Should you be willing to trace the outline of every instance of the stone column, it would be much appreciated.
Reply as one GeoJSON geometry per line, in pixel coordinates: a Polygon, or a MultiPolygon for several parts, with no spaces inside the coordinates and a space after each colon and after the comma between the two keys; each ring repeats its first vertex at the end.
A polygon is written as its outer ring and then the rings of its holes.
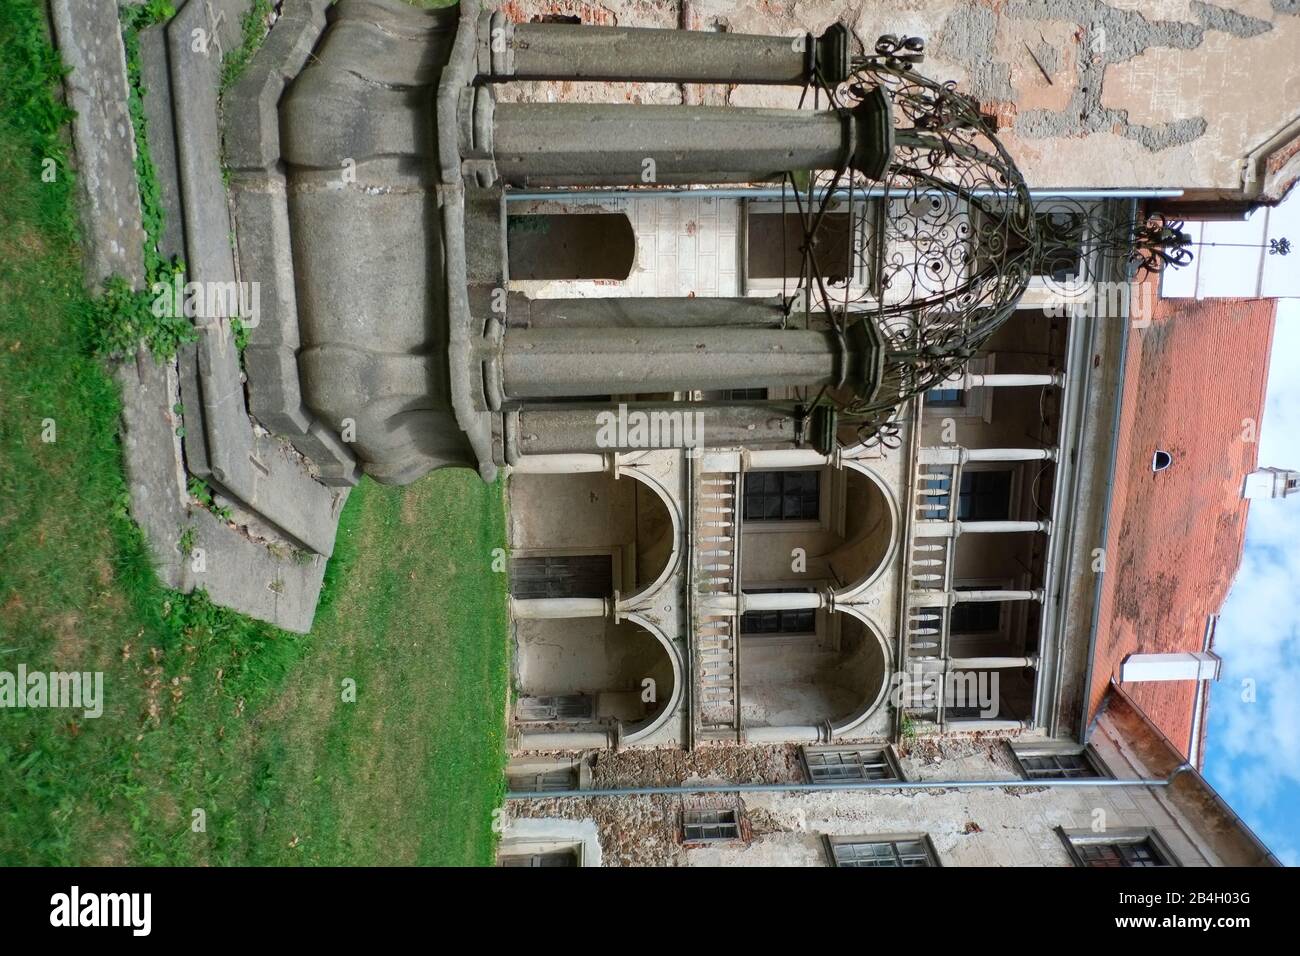
{"type": "Polygon", "coordinates": [[[813,449],[770,449],[747,452],[745,456],[746,470],[821,467],[831,462],[832,456],[813,449]]]}
{"type": "Polygon", "coordinates": [[[555,329],[560,328],[617,328],[718,327],[779,329],[785,325],[786,313],[781,295],[762,298],[742,297],[699,297],[691,299],[676,297],[619,297],[532,299],[519,293],[509,295],[507,307],[507,326],[513,328],[555,329]]]}
{"type": "Polygon", "coordinates": [[[982,602],[1043,601],[1043,589],[1021,590],[999,589],[997,590],[964,590],[949,592],[946,596],[949,605],[968,602],[982,602]]]}
{"type": "Polygon", "coordinates": [[[1009,462],[1043,460],[1056,460],[1057,452],[1055,448],[983,448],[971,449],[958,446],[941,446],[919,448],[918,463],[925,465],[954,465],[972,462],[1009,462]]]}
{"type": "Polygon", "coordinates": [[[1024,656],[953,658],[948,661],[948,670],[955,671],[984,670],[1032,667],[1038,666],[1038,657],[1034,655],[1024,656]]]}
{"type": "Polygon", "coordinates": [[[512,472],[520,474],[570,474],[603,472],[612,469],[612,461],[604,454],[566,454],[532,455],[522,458],[512,466],[512,472]]]}
{"type": "Polygon", "coordinates": [[[724,32],[533,23],[515,24],[498,15],[480,33],[480,71],[493,80],[593,80],[680,83],[765,84],[802,85],[813,80],[814,70],[832,87],[846,80],[850,64],[848,29],[835,23],[818,39],[809,34],[793,37],[752,35],[724,32]]]}
{"type": "Polygon", "coordinates": [[[793,445],[799,440],[799,424],[804,415],[793,402],[703,404],[679,402],[631,403],[614,409],[607,406],[585,405],[544,408],[529,406],[506,414],[506,455],[511,464],[535,455],[607,453],[621,449],[656,447],[723,447],[733,445],[793,445]],[[674,422],[689,424],[693,445],[647,445],[636,440],[631,428],[616,426],[621,417],[624,421],[634,414],[661,417],[669,426],[674,422]],[[603,424],[613,420],[614,426],[603,424]]]}
{"type": "Polygon", "coordinates": [[[1045,520],[959,521],[919,521],[914,524],[915,536],[919,538],[932,537],[957,537],[964,534],[993,533],[1046,532],[1050,530],[1050,522],[1045,520]]]}
{"type": "Polygon", "coordinates": [[[611,607],[611,601],[603,598],[553,598],[525,599],[511,598],[510,605],[512,616],[519,619],[543,619],[608,617],[611,607]]]}
{"type": "Polygon", "coordinates": [[[794,726],[752,727],[748,726],[743,729],[746,743],[754,745],[789,743],[816,743],[830,741],[829,733],[819,726],[794,726]]]}
{"type": "Polygon", "coordinates": [[[507,329],[501,368],[504,394],[512,400],[624,393],[646,393],[757,387],[834,387],[846,378],[846,354],[831,331],[753,329],[743,331],[721,328],[661,328],[652,330],[571,328],[507,329]]]}
{"type": "Polygon", "coordinates": [[[514,186],[660,184],[755,182],[773,179],[790,170],[835,170],[848,166],[875,180],[886,171],[893,150],[893,128],[887,98],[882,94],[870,96],[850,114],[822,111],[700,106],[564,103],[504,103],[495,105],[489,143],[473,143],[473,148],[493,158],[499,178],[514,186]]]}
{"type": "Polygon", "coordinates": [[[1042,386],[1061,386],[1064,381],[1064,375],[1060,373],[1034,374],[984,374],[964,371],[945,380],[941,387],[968,390],[977,387],[1019,387],[1042,386]]]}
{"type": "Polygon", "coordinates": [[[816,592],[783,592],[781,593],[764,593],[742,594],[738,606],[738,613],[758,611],[819,609],[825,606],[826,600],[823,594],[816,592]]]}

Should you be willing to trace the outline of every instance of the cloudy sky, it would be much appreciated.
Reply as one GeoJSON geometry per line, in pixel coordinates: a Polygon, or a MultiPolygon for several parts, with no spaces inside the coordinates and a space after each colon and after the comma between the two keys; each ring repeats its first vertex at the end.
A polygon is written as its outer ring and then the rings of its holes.
{"type": "MultiPolygon", "coordinates": [[[[1214,645],[1224,662],[1221,680],[1211,689],[1204,773],[1214,787],[1286,864],[1300,867],[1300,495],[1283,500],[1255,500],[1250,505],[1243,562],[1221,616],[1214,645]],[[1254,681],[1254,698],[1247,692],[1254,681]]],[[[1266,408],[1260,430],[1259,464],[1300,469],[1300,299],[1283,299],[1279,304],[1268,382],[1266,408]]]]}

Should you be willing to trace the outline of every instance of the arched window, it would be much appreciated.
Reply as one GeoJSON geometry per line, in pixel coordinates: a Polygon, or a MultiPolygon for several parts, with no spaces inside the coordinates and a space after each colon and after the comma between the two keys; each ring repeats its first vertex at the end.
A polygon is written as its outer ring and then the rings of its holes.
{"type": "Polygon", "coordinates": [[[1172,456],[1167,452],[1163,450],[1156,450],[1153,455],[1151,467],[1153,472],[1159,472],[1168,468],[1173,462],[1172,456]]]}

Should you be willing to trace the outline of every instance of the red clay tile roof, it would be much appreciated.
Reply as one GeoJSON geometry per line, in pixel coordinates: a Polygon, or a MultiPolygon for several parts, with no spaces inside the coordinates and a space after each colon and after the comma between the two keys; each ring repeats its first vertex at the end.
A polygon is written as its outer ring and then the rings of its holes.
{"type": "MultiPolygon", "coordinates": [[[[1257,444],[1243,440],[1243,419],[1262,420],[1276,300],[1211,299],[1207,300],[1157,300],[1151,326],[1130,332],[1102,593],[1089,713],[1095,717],[1111,678],[1118,679],[1120,664],[1129,653],[1202,651],[1207,617],[1219,612],[1241,561],[1247,510],[1241,491],[1244,476],[1256,466],[1257,444]],[[1153,474],[1150,461],[1157,448],[1171,453],[1174,462],[1167,470],[1153,474]]],[[[1126,693],[1186,757],[1193,721],[1195,682],[1171,681],[1123,684],[1126,693]]]]}

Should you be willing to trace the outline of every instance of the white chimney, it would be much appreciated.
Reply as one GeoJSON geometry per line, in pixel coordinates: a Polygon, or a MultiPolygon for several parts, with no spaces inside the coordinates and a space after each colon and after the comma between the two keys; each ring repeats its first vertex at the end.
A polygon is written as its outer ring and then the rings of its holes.
{"type": "Polygon", "coordinates": [[[1283,498],[1300,492],[1300,472],[1291,470],[1268,467],[1260,467],[1245,476],[1242,494],[1246,499],[1264,498],[1283,498]]]}

